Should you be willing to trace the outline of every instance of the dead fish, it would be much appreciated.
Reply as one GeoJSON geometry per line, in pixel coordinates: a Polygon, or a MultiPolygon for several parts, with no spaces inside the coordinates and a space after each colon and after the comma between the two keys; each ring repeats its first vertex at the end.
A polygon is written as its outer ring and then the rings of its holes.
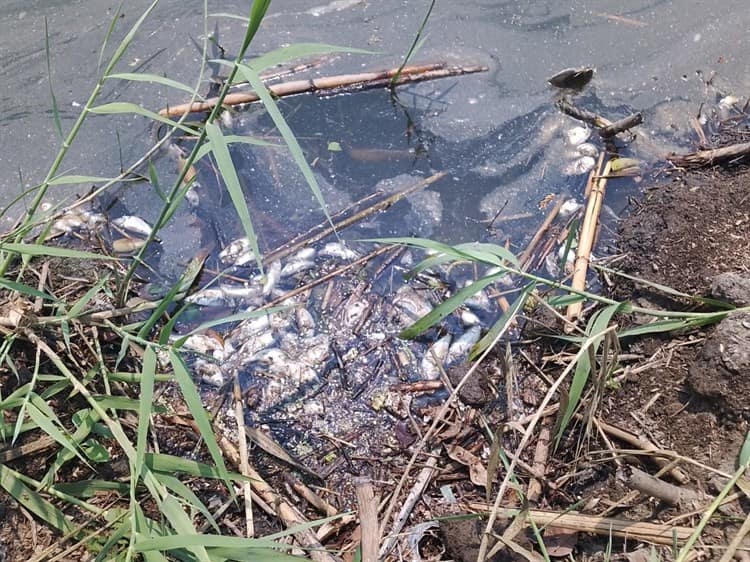
{"type": "Polygon", "coordinates": [[[210,355],[216,359],[222,360],[224,355],[224,343],[216,335],[206,334],[193,334],[186,339],[181,348],[206,355],[210,355]]]}
{"type": "Polygon", "coordinates": [[[559,211],[558,214],[559,217],[564,220],[571,216],[575,213],[582,208],[582,204],[578,203],[576,200],[571,198],[564,202],[559,211]]]}
{"type": "Polygon", "coordinates": [[[200,378],[203,383],[216,387],[221,387],[225,384],[226,380],[224,373],[220,366],[205,360],[199,359],[193,364],[193,370],[200,378]]]}
{"type": "Polygon", "coordinates": [[[261,295],[261,289],[256,286],[251,286],[245,287],[241,286],[221,285],[223,286],[205,288],[186,297],[186,301],[199,306],[210,307],[220,307],[224,306],[228,307],[251,303],[257,300],[261,295]]]}
{"type": "Polygon", "coordinates": [[[219,254],[219,259],[226,264],[236,266],[242,266],[252,262],[255,260],[255,254],[247,237],[243,237],[232,242],[223,250],[219,254]]]}
{"type": "Polygon", "coordinates": [[[305,307],[297,307],[295,310],[295,320],[298,332],[302,335],[309,335],[315,330],[315,321],[311,313],[305,307]]]}
{"type": "Polygon", "coordinates": [[[122,239],[117,239],[112,242],[112,248],[114,252],[121,254],[133,253],[141,248],[146,244],[146,240],[131,238],[120,238],[122,239]]]}
{"type": "Polygon", "coordinates": [[[451,335],[447,334],[435,342],[426,352],[421,362],[421,375],[424,380],[436,380],[441,377],[442,369],[449,350],[452,339],[451,335]]]}
{"type": "Polygon", "coordinates": [[[460,310],[460,318],[461,322],[464,327],[470,327],[479,325],[481,322],[477,315],[468,309],[460,310]]]}
{"type": "Polygon", "coordinates": [[[591,143],[586,142],[579,144],[576,148],[576,152],[578,156],[584,156],[597,157],[599,152],[597,147],[591,143]]]}
{"type": "Polygon", "coordinates": [[[267,296],[270,295],[281,277],[281,263],[277,260],[270,264],[265,274],[265,280],[263,284],[262,291],[263,296],[267,296]]]}
{"type": "Polygon", "coordinates": [[[315,267],[315,262],[310,260],[296,260],[287,262],[281,270],[280,273],[280,277],[283,278],[291,277],[310,270],[315,267]]]}
{"type": "Polygon", "coordinates": [[[584,156],[564,165],[561,171],[563,175],[570,176],[581,175],[590,172],[596,164],[596,160],[593,158],[588,156],[584,156]]]}
{"type": "Polygon", "coordinates": [[[366,162],[391,162],[410,161],[415,158],[416,154],[414,148],[402,150],[375,148],[351,148],[346,151],[350,158],[354,160],[366,162]]]}
{"type": "Polygon", "coordinates": [[[314,260],[317,252],[314,248],[310,247],[306,247],[301,249],[290,257],[289,261],[310,261],[314,260]]]}
{"type": "Polygon", "coordinates": [[[591,128],[581,126],[577,126],[570,129],[565,132],[565,139],[568,144],[572,146],[577,146],[583,144],[589,138],[591,134],[591,128]]]}
{"type": "Polygon", "coordinates": [[[343,323],[345,328],[350,329],[357,327],[365,321],[371,310],[371,303],[365,298],[353,298],[345,303],[343,313],[343,323]]]}
{"type": "Polygon", "coordinates": [[[345,244],[338,242],[332,242],[325,245],[319,253],[321,256],[335,258],[347,261],[356,260],[361,256],[355,251],[347,248],[345,244]]]}
{"type": "Polygon", "coordinates": [[[462,360],[468,355],[472,347],[479,341],[481,334],[481,327],[477,325],[471,328],[465,332],[451,344],[447,354],[446,361],[448,365],[462,360]]]}
{"type": "Polygon", "coordinates": [[[136,216],[125,215],[113,220],[112,219],[112,224],[125,230],[148,237],[152,232],[152,227],[144,220],[136,216]]]}
{"type": "Polygon", "coordinates": [[[50,235],[54,237],[60,236],[65,234],[69,234],[82,228],[86,223],[84,219],[77,214],[70,214],[62,217],[54,221],[50,229],[50,235]]]}
{"type": "MultiPolygon", "coordinates": [[[[492,306],[488,297],[484,290],[480,290],[464,301],[464,305],[472,309],[488,311],[492,309],[492,306]]],[[[469,287],[473,282],[469,280],[465,283],[464,287],[469,287]]]]}
{"type": "Polygon", "coordinates": [[[586,86],[591,80],[595,72],[595,68],[585,67],[578,68],[567,68],[557,73],[548,79],[548,83],[555,87],[563,89],[572,89],[579,90],[586,86]]]}
{"type": "Polygon", "coordinates": [[[392,303],[402,314],[404,321],[410,323],[414,322],[431,312],[433,307],[426,299],[410,286],[406,285],[397,291],[392,303]]]}

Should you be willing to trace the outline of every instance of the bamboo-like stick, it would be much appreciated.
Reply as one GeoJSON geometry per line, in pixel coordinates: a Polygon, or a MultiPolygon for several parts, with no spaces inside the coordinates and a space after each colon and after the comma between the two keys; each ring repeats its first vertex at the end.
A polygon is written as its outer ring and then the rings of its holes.
{"type": "Polygon", "coordinates": [[[356,477],[354,481],[359,510],[359,517],[361,529],[361,558],[362,562],[377,562],[378,558],[378,551],[380,540],[379,526],[377,516],[377,502],[374,493],[371,480],[366,477],[356,477]]]}
{"type": "MultiPolygon", "coordinates": [[[[247,441],[245,433],[245,415],[241,388],[239,380],[239,376],[235,376],[233,383],[233,397],[235,404],[235,416],[237,424],[238,434],[238,441],[239,465],[240,472],[243,476],[250,477],[247,441]]],[[[251,486],[249,481],[244,481],[241,485],[244,501],[246,525],[246,537],[253,538],[255,534],[252,507],[252,501],[251,486]]]]}
{"type": "MultiPolygon", "coordinates": [[[[605,176],[609,175],[611,164],[608,160],[602,174],[592,182],[592,188],[589,197],[577,249],[571,288],[578,291],[584,291],[586,287],[586,280],[591,253],[595,242],[599,217],[604,198],[607,180],[605,176]]],[[[581,314],[583,302],[579,301],[569,304],[566,316],[570,322],[575,322],[581,314]]],[[[566,331],[570,329],[567,325],[566,331]]]]}
{"type": "Polygon", "coordinates": [[[404,189],[393,194],[350,216],[335,222],[333,226],[329,226],[317,232],[311,231],[308,237],[293,240],[270,252],[263,256],[263,263],[269,263],[282,259],[302,248],[310,245],[363,220],[371,215],[384,210],[406,197],[433,184],[446,176],[448,172],[440,171],[404,189]]]}
{"type": "MultiPolygon", "coordinates": [[[[606,536],[614,536],[639,540],[656,544],[672,545],[674,540],[682,544],[690,537],[693,528],[595,516],[575,513],[561,513],[543,510],[528,510],[527,516],[536,526],[541,527],[549,525],[580,532],[591,533],[606,536]]],[[[498,516],[509,519],[514,518],[520,513],[521,509],[501,508],[498,512],[498,516]]],[[[473,502],[465,505],[471,509],[484,513],[488,512],[492,508],[490,504],[473,502]]]]}
{"type": "MultiPolygon", "coordinates": [[[[280,97],[303,93],[335,89],[355,85],[359,85],[362,89],[382,86],[384,80],[390,80],[398,74],[399,68],[364,73],[340,75],[292,81],[269,86],[268,89],[273,96],[280,97]]],[[[488,67],[479,65],[471,66],[457,66],[447,67],[443,62],[422,65],[404,67],[395,85],[487,71],[488,67]]],[[[218,98],[211,98],[205,101],[182,104],[160,110],[159,114],[170,117],[180,116],[186,113],[211,111],[218,102],[218,98]]],[[[224,99],[223,104],[229,106],[239,105],[259,101],[259,95],[253,91],[228,94],[224,99]]]]}

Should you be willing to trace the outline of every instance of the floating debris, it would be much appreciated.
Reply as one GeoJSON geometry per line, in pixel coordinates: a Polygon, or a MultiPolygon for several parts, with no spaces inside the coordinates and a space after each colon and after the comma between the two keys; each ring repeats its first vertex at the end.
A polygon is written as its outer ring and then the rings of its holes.
{"type": "Polygon", "coordinates": [[[596,69],[589,67],[582,67],[580,68],[567,68],[557,73],[548,79],[548,83],[555,87],[562,89],[568,89],[579,90],[585,87],[591,81],[596,69]]]}

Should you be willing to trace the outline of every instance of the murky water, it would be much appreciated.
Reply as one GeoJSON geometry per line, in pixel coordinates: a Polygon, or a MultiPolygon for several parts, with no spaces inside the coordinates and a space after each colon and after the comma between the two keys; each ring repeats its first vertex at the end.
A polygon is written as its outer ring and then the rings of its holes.
{"type": "MultiPolygon", "coordinates": [[[[635,110],[644,112],[645,124],[628,150],[652,162],[665,151],[689,145],[689,120],[703,102],[714,102],[719,94],[748,91],[747,61],[743,59],[750,19],[741,0],[725,1],[710,7],[696,1],[641,1],[629,3],[529,1],[437,3],[418,60],[489,65],[487,73],[403,87],[396,100],[383,90],[324,99],[300,95],[281,104],[335,206],[370,193],[378,182],[405,175],[418,176],[437,170],[449,171],[449,178],[429,189],[437,195],[421,203],[427,210],[401,205],[381,220],[380,234],[428,234],[451,242],[488,237],[484,222],[500,210],[507,215],[532,212],[527,224],[499,232],[521,248],[525,235],[539,220],[538,203],[549,193],[579,194],[583,180],[559,173],[567,155],[562,132],[576,123],[559,117],[553,106],[555,95],[544,79],[566,66],[592,65],[598,69],[593,83],[578,103],[615,119],[635,110]],[[330,142],[340,143],[341,153],[328,150],[330,142]]],[[[65,130],[71,125],[96,78],[99,48],[112,14],[110,2],[17,2],[6,2],[0,10],[0,53],[3,69],[0,168],[0,200],[5,204],[42,179],[59,143],[52,122],[44,45],[44,16],[50,32],[52,79],[65,130]]],[[[407,49],[429,2],[311,2],[275,0],[255,46],[255,53],[293,42],[326,42],[376,50],[378,54],[339,56],[318,70],[321,75],[395,66],[407,49]]],[[[194,83],[200,55],[190,39],[202,36],[201,2],[162,1],[120,66],[122,70],[151,72],[194,83]]],[[[142,118],[92,116],[61,169],[70,173],[111,176],[147,149],[152,140],[148,124],[142,118]]],[[[263,212],[288,226],[288,210],[304,198],[304,206],[315,207],[295,172],[283,170],[289,160],[276,156],[276,165],[286,174],[275,187],[265,173],[250,181],[251,199],[259,205],[266,190],[283,190],[287,195],[263,212]]],[[[132,83],[107,84],[101,102],[132,101],[153,109],[182,100],[181,93],[132,83]]],[[[194,212],[186,208],[164,232],[162,247],[166,269],[193,253],[199,243],[186,242],[194,212]]],[[[146,184],[134,184],[115,193],[127,212],[152,218],[159,201],[146,184]]],[[[239,39],[241,23],[218,16],[209,20],[229,54],[239,39]]],[[[236,132],[263,134],[272,129],[262,117],[240,117],[234,121],[236,132]]],[[[222,239],[234,235],[229,206],[215,209],[222,239]]],[[[148,3],[128,2],[117,37],[148,3]]],[[[91,186],[67,186],[54,189],[54,199],[71,199],[91,186]]],[[[156,162],[164,184],[174,177],[173,165],[165,157],[156,162]]],[[[250,170],[255,170],[257,154],[234,154],[250,170]]],[[[224,3],[210,11],[241,12],[240,4],[224,3]]],[[[4,216],[7,220],[23,209],[19,203],[4,216]]],[[[299,226],[314,219],[299,214],[299,226]]],[[[616,195],[609,203],[618,210],[616,195]]]]}

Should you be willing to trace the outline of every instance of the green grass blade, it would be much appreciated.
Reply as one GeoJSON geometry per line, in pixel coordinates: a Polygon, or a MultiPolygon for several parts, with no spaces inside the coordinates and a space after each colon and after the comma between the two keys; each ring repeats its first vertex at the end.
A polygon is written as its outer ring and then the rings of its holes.
{"type": "MultiPolygon", "coordinates": [[[[232,536],[224,536],[208,534],[191,534],[185,533],[159,537],[139,539],[136,545],[136,552],[144,552],[150,550],[173,550],[194,547],[209,547],[249,549],[289,549],[292,545],[284,545],[265,539],[257,539],[232,536]]],[[[261,556],[256,560],[264,560],[261,556]]],[[[299,562],[299,558],[292,558],[299,562]]]]}
{"type": "Polygon", "coordinates": [[[101,115],[124,114],[134,114],[142,116],[152,120],[166,124],[171,127],[184,131],[190,135],[199,136],[199,131],[154,112],[146,109],[136,104],[128,102],[114,102],[92,107],[87,110],[90,113],[101,115]]]}
{"type": "Polygon", "coordinates": [[[194,92],[191,87],[182,83],[181,82],[158,75],[146,73],[114,73],[106,76],[105,79],[118,79],[130,81],[153,83],[158,84],[186,92],[192,96],[194,92]]]}
{"type": "MultiPolygon", "coordinates": [[[[578,361],[570,387],[566,407],[559,420],[556,441],[556,446],[577,408],[592,369],[590,354],[583,354],[578,361]]],[[[598,334],[605,330],[613,317],[621,308],[622,304],[614,304],[594,313],[589,321],[586,332],[587,335],[598,334]]],[[[604,337],[600,336],[589,348],[591,355],[595,355],[604,337]]]]}
{"type": "Polygon", "coordinates": [[[651,334],[656,334],[672,332],[679,330],[694,328],[712,324],[720,321],[727,316],[728,312],[721,312],[707,317],[672,319],[667,319],[653,322],[618,332],[618,337],[625,338],[641,336],[651,334]]]}
{"type": "Polygon", "coordinates": [[[169,350],[169,356],[177,381],[187,405],[200,431],[201,435],[222,479],[226,484],[228,489],[232,491],[231,480],[226,468],[223,457],[216,440],[208,415],[201,402],[200,396],[181,357],[175,351],[169,350]]]}
{"type": "Polygon", "coordinates": [[[750,460],[750,431],[748,431],[740,451],[738,462],[740,466],[747,464],[750,460]]]}
{"type": "Polygon", "coordinates": [[[447,299],[412,325],[401,332],[398,337],[405,339],[412,339],[418,336],[449,315],[473,295],[496,281],[506,274],[502,273],[488,276],[479,279],[468,286],[463,288],[447,299]]]}
{"type": "Polygon", "coordinates": [[[422,38],[422,36],[430,17],[436,2],[432,0],[423,20],[405,57],[395,76],[391,79],[391,86],[395,85],[399,80],[402,70],[406,66],[413,56],[421,47],[426,37],[422,38]]]}
{"type": "Polygon", "coordinates": [[[4,278],[0,278],[0,287],[9,291],[16,292],[32,297],[51,301],[55,303],[59,302],[55,297],[24,284],[15,282],[4,278]]]}
{"type": "Polygon", "coordinates": [[[511,322],[523,307],[536,286],[536,283],[529,283],[523,290],[509,308],[493,325],[488,331],[472,348],[469,355],[469,360],[473,360],[480,356],[496,339],[502,333],[508,328],[511,322]]]}
{"type": "Polygon", "coordinates": [[[104,275],[99,281],[86,292],[69,310],[67,316],[70,318],[74,318],[81,314],[86,306],[99,292],[109,280],[109,275],[104,275]]]}
{"type": "Polygon", "coordinates": [[[27,404],[26,411],[29,416],[39,427],[42,431],[71,453],[78,457],[83,463],[88,464],[85,459],[73,445],[69,436],[55,425],[55,421],[60,422],[56,418],[49,415],[55,416],[52,411],[44,412],[37,406],[37,401],[33,399],[27,404]]]}
{"type": "Polygon", "coordinates": [[[60,175],[62,176],[57,176],[49,180],[48,185],[62,185],[96,183],[105,183],[114,181],[116,178],[112,178],[97,176],[75,175],[60,175]]]}
{"type": "Polygon", "coordinates": [[[54,485],[54,489],[69,495],[81,498],[89,498],[94,497],[102,493],[116,493],[122,495],[127,495],[130,486],[126,483],[96,479],[73,482],[62,482],[54,485]]]}
{"type": "MultiPolygon", "coordinates": [[[[172,474],[175,473],[184,473],[191,476],[204,478],[217,479],[222,479],[223,476],[218,469],[205,463],[171,455],[160,453],[146,453],[144,461],[147,467],[152,471],[172,474]]],[[[245,481],[248,479],[240,474],[229,472],[230,479],[238,481],[245,481]]]]}
{"type": "MultiPolygon", "coordinates": [[[[95,424],[100,420],[94,411],[87,409],[77,413],[79,421],[76,430],[71,437],[72,442],[78,445],[88,437],[95,424]]],[[[41,486],[48,486],[53,484],[57,473],[63,465],[72,459],[76,456],[76,452],[64,447],[57,454],[41,481],[41,486]]]]}
{"type": "Polygon", "coordinates": [[[0,486],[4,489],[20,503],[25,508],[39,517],[51,526],[64,534],[68,534],[73,530],[74,526],[66,517],[62,511],[46,500],[39,494],[35,491],[27,486],[18,478],[18,474],[7,466],[0,464],[0,486]]]}
{"type": "Polygon", "coordinates": [[[245,233],[255,254],[258,266],[262,270],[262,258],[258,244],[257,238],[240,182],[225,140],[219,127],[212,123],[208,123],[205,128],[207,137],[217,163],[218,168],[223,178],[233,204],[245,233]]]}
{"type": "Polygon", "coordinates": [[[90,252],[81,251],[65,248],[23,243],[0,243],[0,251],[6,251],[18,254],[32,256],[46,256],[66,258],[89,259],[99,259],[112,260],[113,258],[103,255],[90,252]]]}
{"type": "MultiPolygon", "coordinates": [[[[167,495],[165,499],[160,504],[160,511],[169,521],[172,526],[177,532],[177,537],[188,535],[194,535],[196,532],[194,525],[183,509],[178,500],[171,495],[167,495]]],[[[197,556],[199,562],[212,562],[203,544],[187,544],[183,543],[179,548],[185,548],[197,556]]]]}
{"type": "Polygon", "coordinates": [[[48,78],[49,90],[51,99],[54,125],[59,140],[63,141],[63,134],[59,110],[52,82],[52,80],[50,46],[47,17],[45,15],[44,20],[45,48],[45,52],[48,78]]]}
{"type": "MultiPolygon", "coordinates": [[[[142,377],[140,387],[140,401],[138,413],[138,428],[136,445],[135,468],[140,471],[145,465],[144,459],[146,454],[148,430],[150,426],[150,422],[154,390],[154,378],[156,370],[157,357],[152,345],[145,349],[141,372],[142,377]]],[[[140,475],[132,475],[136,477],[140,475]]]]}
{"type": "Polygon", "coordinates": [[[219,535],[221,532],[217,523],[208,509],[200,499],[195,494],[191,489],[178,479],[170,474],[162,473],[155,473],[154,476],[166,487],[171,491],[179,496],[190,505],[201,513],[219,535]]]}
{"type": "Polygon", "coordinates": [[[237,64],[239,73],[248,81],[260,98],[266,110],[286,143],[295,162],[324,213],[328,222],[334,227],[326,204],[316,178],[295,136],[280,111],[275,101],[255,70],[246,64],[237,64]]]}
{"type": "MultiPolygon", "coordinates": [[[[263,147],[279,147],[279,145],[260,139],[248,136],[236,135],[223,135],[224,143],[228,145],[235,143],[249,144],[251,145],[263,147]]],[[[198,150],[194,162],[196,162],[211,152],[211,144],[209,143],[203,144],[198,150]]]]}

